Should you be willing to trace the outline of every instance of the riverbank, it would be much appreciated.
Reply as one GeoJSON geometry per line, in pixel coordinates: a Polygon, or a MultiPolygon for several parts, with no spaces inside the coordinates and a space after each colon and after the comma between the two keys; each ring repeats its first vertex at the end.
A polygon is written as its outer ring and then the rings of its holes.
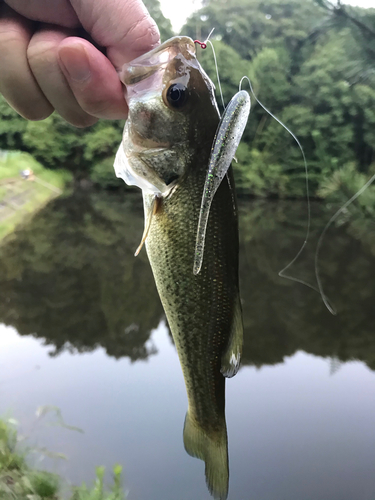
{"type": "Polygon", "coordinates": [[[72,180],[72,174],[64,170],[47,170],[29,154],[18,152],[2,152],[0,156],[0,242],[7,236],[21,223],[25,223],[30,215],[34,214],[53,198],[60,195],[67,183],[72,180]],[[26,176],[21,176],[22,172],[32,172],[32,175],[26,176]]]}
{"type": "Polygon", "coordinates": [[[108,491],[104,485],[104,467],[96,467],[96,481],[92,487],[88,487],[84,484],[79,487],[74,487],[68,496],[61,492],[63,481],[58,475],[48,472],[32,468],[28,463],[28,457],[27,448],[21,449],[18,444],[20,438],[15,426],[15,422],[11,419],[0,419],[0,499],[5,500],[22,500],[26,499],[33,500],[72,500],[126,500],[121,485],[121,479],[122,467],[118,465],[113,468],[113,485],[108,491]]]}

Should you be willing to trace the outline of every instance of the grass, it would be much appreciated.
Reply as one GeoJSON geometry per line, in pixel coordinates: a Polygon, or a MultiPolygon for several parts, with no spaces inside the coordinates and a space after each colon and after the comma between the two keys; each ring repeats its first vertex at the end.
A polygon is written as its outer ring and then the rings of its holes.
{"type": "Polygon", "coordinates": [[[0,159],[0,182],[5,179],[21,176],[19,171],[27,169],[33,169],[34,174],[55,187],[62,189],[67,181],[70,181],[72,177],[68,171],[64,170],[52,170],[46,169],[30,155],[28,153],[16,152],[9,152],[6,156],[0,159]]]}
{"type": "MultiPolygon", "coordinates": [[[[61,491],[61,485],[63,481],[58,475],[52,473],[31,468],[27,462],[27,450],[21,450],[18,443],[19,437],[12,420],[0,419],[0,500],[64,500],[61,491]]],[[[126,500],[121,484],[122,466],[116,465],[113,470],[113,486],[108,490],[104,484],[105,467],[97,467],[95,484],[89,487],[84,484],[79,487],[74,487],[69,495],[69,500],[126,500]]]]}
{"type": "Polygon", "coordinates": [[[10,152],[4,157],[0,157],[0,242],[8,235],[13,232],[18,225],[27,221],[27,218],[43,207],[48,201],[57,196],[71,179],[71,174],[63,170],[47,170],[27,153],[14,152],[10,152]],[[26,181],[21,178],[20,171],[28,169],[33,170],[36,181],[26,181]]]}

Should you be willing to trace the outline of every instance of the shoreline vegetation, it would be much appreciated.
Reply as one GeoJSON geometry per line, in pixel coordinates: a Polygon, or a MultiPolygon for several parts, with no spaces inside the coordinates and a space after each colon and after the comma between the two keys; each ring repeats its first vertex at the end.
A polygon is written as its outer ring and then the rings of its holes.
{"type": "MultiPolygon", "coordinates": [[[[359,173],[369,180],[375,168],[375,63],[373,46],[375,41],[375,9],[332,4],[327,0],[271,0],[265,4],[260,0],[208,0],[201,9],[191,15],[180,33],[201,40],[215,27],[211,39],[215,48],[224,100],[227,104],[238,90],[239,81],[245,74],[250,78],[257,98],[297,136],[303,147],[309,168],[310,193],[314,197],[333,188],[345,202],[343,194],[354,195],[351,186],[359,173]],[[337,192],[337,172],[346,183],[337,192]]],[[[113,171],[113,161],[121,140],[124,122],[103,120],[88,128],[78,129],[68,124],[56,112],[41,122],[29,122],[18,116],[0,95],[0,148],[28,152],[47,169],[53,170],[63,168],[70,171],[76,184],[87,182],[105,189],[127,189],[122,181],[116,178],[113,171]]],[[[234,172],[237,191],[261,198],[304,198],[306,191],[304,166],[301,153],[293,138],[252,99],[251,115],[236,156],[238,160],[234,172]]],[[[158,0],[145,0],[145,4],[159,25],[162,41],[173,36],[169,20],[162,15],[158,0]]],[[[216,82],[216,71],[211,50],[196,49],[198,59],[209,76],[216,82]]]]}
{"type": "MultiPolygon", "coordinates": [[[[375,64],[373,46],[375,39],[375,9],[331,4],[329,0],[270,0],[267,5],[258,0],[209,1],[187,20],[180,34],[202,39],[215,27],[212,38],[215,48],[224,99],[227,103],[238,90],[238,83],[244,75],[248,75],[261,102],[296,134],[303,147],[308,166],[310,197],[344,205],[375,173],[375,64]]],[[[27,221],[27,215],[35,212],[57,194],[44,185],[26,181],[2,184],[3,177],[19,177],[19,170],[31,167],[39,178],[59,189],[70,181],[73,186],[92,186],[109,190],[133,190],[114,176],[113,161],[122,136],[124,122],[103,120],[85,129],[78,129],[68,124],[56,112],[41,122],[28,122],[12,110],[0,94],[0,243],[19,223],[27,221]],[[23,151],[17,155],[10,152],[8,159],[1,159],[1,149],[23,151]],[[15,163],[8,172],[6,162],[15,163]]],[[[238,197],[249,196],[264,199],[304,199],[306,195],[306,178],[301,152],[289,134],[252,99],[252,108],[249,121],[236,154],[239,163],[233,167],[238,197]]],[[[157,23],[163,41],[174,35],[170,22],[161,12],[159,0],[145,0],[146,6],[157,23]]],[[[216,71],[211,51],[197,48],[197,58],[214,82],[216,71]]],[[[375,186],[370,186],[354,207],[372,213],[375,206],[375,186]]]]}
{"type": "Polygon", "coordinates": [[[71,487],[68,495],[62,488],[65,481],[56,474],[34,468],[29,464],[28,456],[33,449],[21,448],[19,442],[21,437],[16,429],[16,420],[0,417],[0,500],[127,500],[122,487],[122,468],[119,464],[113,467],[113,483],[111,487],[107,488],[104,483],[105,467],[96,467],[96,478],[93,486],[89,487],[84,484],[78,487],[71,487]]]}
{"type": "Polygon", "coordinates": [[[29,154],[16,151],[0,152],[0,243],[7,236],[13,232],[17,226],[23,223],[27,223],[28,218],[32,216],[54,198],[62,194],[64,189],[73,178],[72,174],[65,170],[50,170],[45,168],[29,154]],[[22,171],[32,171],[32,176],[28,179],[24,179],[21,174],[22,171]]]}

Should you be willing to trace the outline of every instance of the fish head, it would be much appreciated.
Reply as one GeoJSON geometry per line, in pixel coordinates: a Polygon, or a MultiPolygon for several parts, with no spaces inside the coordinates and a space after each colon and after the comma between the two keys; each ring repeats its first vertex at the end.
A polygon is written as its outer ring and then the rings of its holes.
{"type": "Polygon", "coordinates": [[[174,37],[151,51],[125,65],[122,69],[120,77],[125,86],[125,96],[129,109],[128,119],[125,125],[122,142],[116,156],[115,165],[116,176],[124,179],[127,184],[139,186],[143,191],[157,195],[165,195],[188,174],[189,169],[198,155],[206,154],[208,158],[219,119],[219,114],[214,94],[214,85],[201,67],[196,57],[195,45],[192,39],[185,37],[174,37]]]}

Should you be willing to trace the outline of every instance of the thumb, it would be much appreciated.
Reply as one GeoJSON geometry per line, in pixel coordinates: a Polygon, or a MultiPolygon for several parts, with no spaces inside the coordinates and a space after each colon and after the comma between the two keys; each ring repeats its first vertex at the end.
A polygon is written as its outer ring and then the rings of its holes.
{"type": "Polygon", "coordinates": [[[98,44],[107,49],[107,56],[116,68],[120,68],[125,63],[148,51],[160,43],[160,35],[155,22],[149,14],[145,6],[141,0],[71,0],[72,5],[82,25],[98,44]]]}

